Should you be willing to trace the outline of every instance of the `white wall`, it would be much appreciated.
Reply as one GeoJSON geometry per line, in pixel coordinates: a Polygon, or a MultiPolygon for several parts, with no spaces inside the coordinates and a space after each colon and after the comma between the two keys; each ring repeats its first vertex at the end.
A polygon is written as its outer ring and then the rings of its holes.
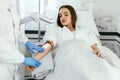
{"type": "Polygon", "coordinates": [[[120,6],[120,0],[96,0],[96,2],[94,4],[94,10],[97,11],[101,12],[101,10],[104,14],[108,15],[106,14],[111,14],[118,15],[116,14],[120,13],[120,8],[119,10],[120,6]]]}
{"type": "MultiPolygon", "coordinates": [[[[94,8],[93,6],[95,21],[96,23],[99,31],[106,32],[119,32],[120,34],[120,0],[96,0],[95,4],[94,2],[94,8]]],[[[113,35],[109,36],[105,35],[100,37],[102,38],[100,39],[106,39],[108,40],[103,40],[102,43],[103,45],[108,47],[109,48],[114,52],[120,57],[120,44],[116,41],[119,41],[120,43],[120,38],[117,36],[111,36],[113,35]]]]}
{"type": "Polygon", "coordinates": [[[120,28],[120,0],[96,0],[96,2],[94,2],[94,8],[93,6],[94,14],[94,15],[96,19],[96,23],[100,31],[114,31],[112,32],[117,31],[119,31],[120,34],[119,26],[120,28]]]}

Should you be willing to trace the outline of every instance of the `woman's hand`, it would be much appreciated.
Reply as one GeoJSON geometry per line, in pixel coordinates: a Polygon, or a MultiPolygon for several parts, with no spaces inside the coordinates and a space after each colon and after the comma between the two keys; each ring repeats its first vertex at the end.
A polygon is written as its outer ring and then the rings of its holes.
{"type": "Polygon", "coordinates": [[[101,58],[104,59],[104,58],[103,54],[102,54],[97,46],[97,44],[92,45],[91,47],[96,55],[101,58]]]}
{"type": "Polygon", "coordinates": [[[102,53],[100,52],[95,53],[97,56],[103,59],[104,59],[104,57],[102,53]]]}
{"type": "Polygon", "coordinates": [[[26,66],[26,70],[29,71],[33,71],[34,69],[34,67],[30,66],[26,66]]]}

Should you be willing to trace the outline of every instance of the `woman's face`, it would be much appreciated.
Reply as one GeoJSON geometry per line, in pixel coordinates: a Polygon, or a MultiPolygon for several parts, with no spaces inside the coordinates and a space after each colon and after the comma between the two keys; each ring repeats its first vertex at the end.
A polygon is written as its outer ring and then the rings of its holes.
{"type": "Polygon", "coordinates": [[[66,8],[61,8],[59,12],[60,20],[62,25],[67,26],[68,26],[72,24],[71,21],[71,16],[70,11],[66,8]]]}

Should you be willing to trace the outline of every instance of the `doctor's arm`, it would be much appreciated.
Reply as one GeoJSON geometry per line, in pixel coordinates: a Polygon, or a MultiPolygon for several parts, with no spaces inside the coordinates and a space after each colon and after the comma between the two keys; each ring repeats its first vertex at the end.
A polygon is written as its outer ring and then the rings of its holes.
{"type": "Polygon", "coordinates": [[[13,46],[13,44],[4,39],[5,38],[0,37],[0,44],[3,46],[0,46],[0,62],[5,63],[9,64],[7,63],[14,64],[21,64],[22,63],[26,65],[37,67],[41,64],[39,61],[33,58],[29,57],[23,57],[25,56],[21,53],[20,53],[18,49],[15,49],[17,48],[13,46]]]}
{"type": "Polygon", "coordinates": [[[18,38],[19,36],[19,41],[24,44],[25,44],[25,46],[32,54],[36,54],[36,52],[44,52],[44,49],[42,47],[38,46],[27,38],[24,33],[23,31],[19,31],[19,35],[18,38]]]}

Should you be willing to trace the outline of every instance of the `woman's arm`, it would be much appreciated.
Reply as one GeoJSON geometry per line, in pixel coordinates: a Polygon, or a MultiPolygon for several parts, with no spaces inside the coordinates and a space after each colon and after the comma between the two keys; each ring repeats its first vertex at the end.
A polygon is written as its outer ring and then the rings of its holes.
{"type": "Polygon", "coordinates": [[[53,45],[53,42],[52,41],[48,41],[42,46],[45,50],[45,52],[43,53],[38,52],[38,53],[34,55],[34,58],[38,60],[41,60],[47,53],[48,55],[48,52],[52,49],[53,45]]]}
{"type": "MultiPolygon", "coordinates": [[[[39,53],[41,52],[36,53],[33,57],[38,60],[40,60],[46,55],[47,55],[52,48],[53,46],[53,42],[52,41],[48,41],[42,46],[45,50],[45,52],[43,53],[39,53]]],[[[26,66],[26,70],[30,71],[34,70],[34,67],[28,66],[26,66]]]]}
{"type": "Polygon", "coordinates": [[[94,51],[94,52],[98,57],[103,58],[104,58],[103,54],[102,54],[97,46],[97,44],[93,44],[91,47],[94,51]]]}

